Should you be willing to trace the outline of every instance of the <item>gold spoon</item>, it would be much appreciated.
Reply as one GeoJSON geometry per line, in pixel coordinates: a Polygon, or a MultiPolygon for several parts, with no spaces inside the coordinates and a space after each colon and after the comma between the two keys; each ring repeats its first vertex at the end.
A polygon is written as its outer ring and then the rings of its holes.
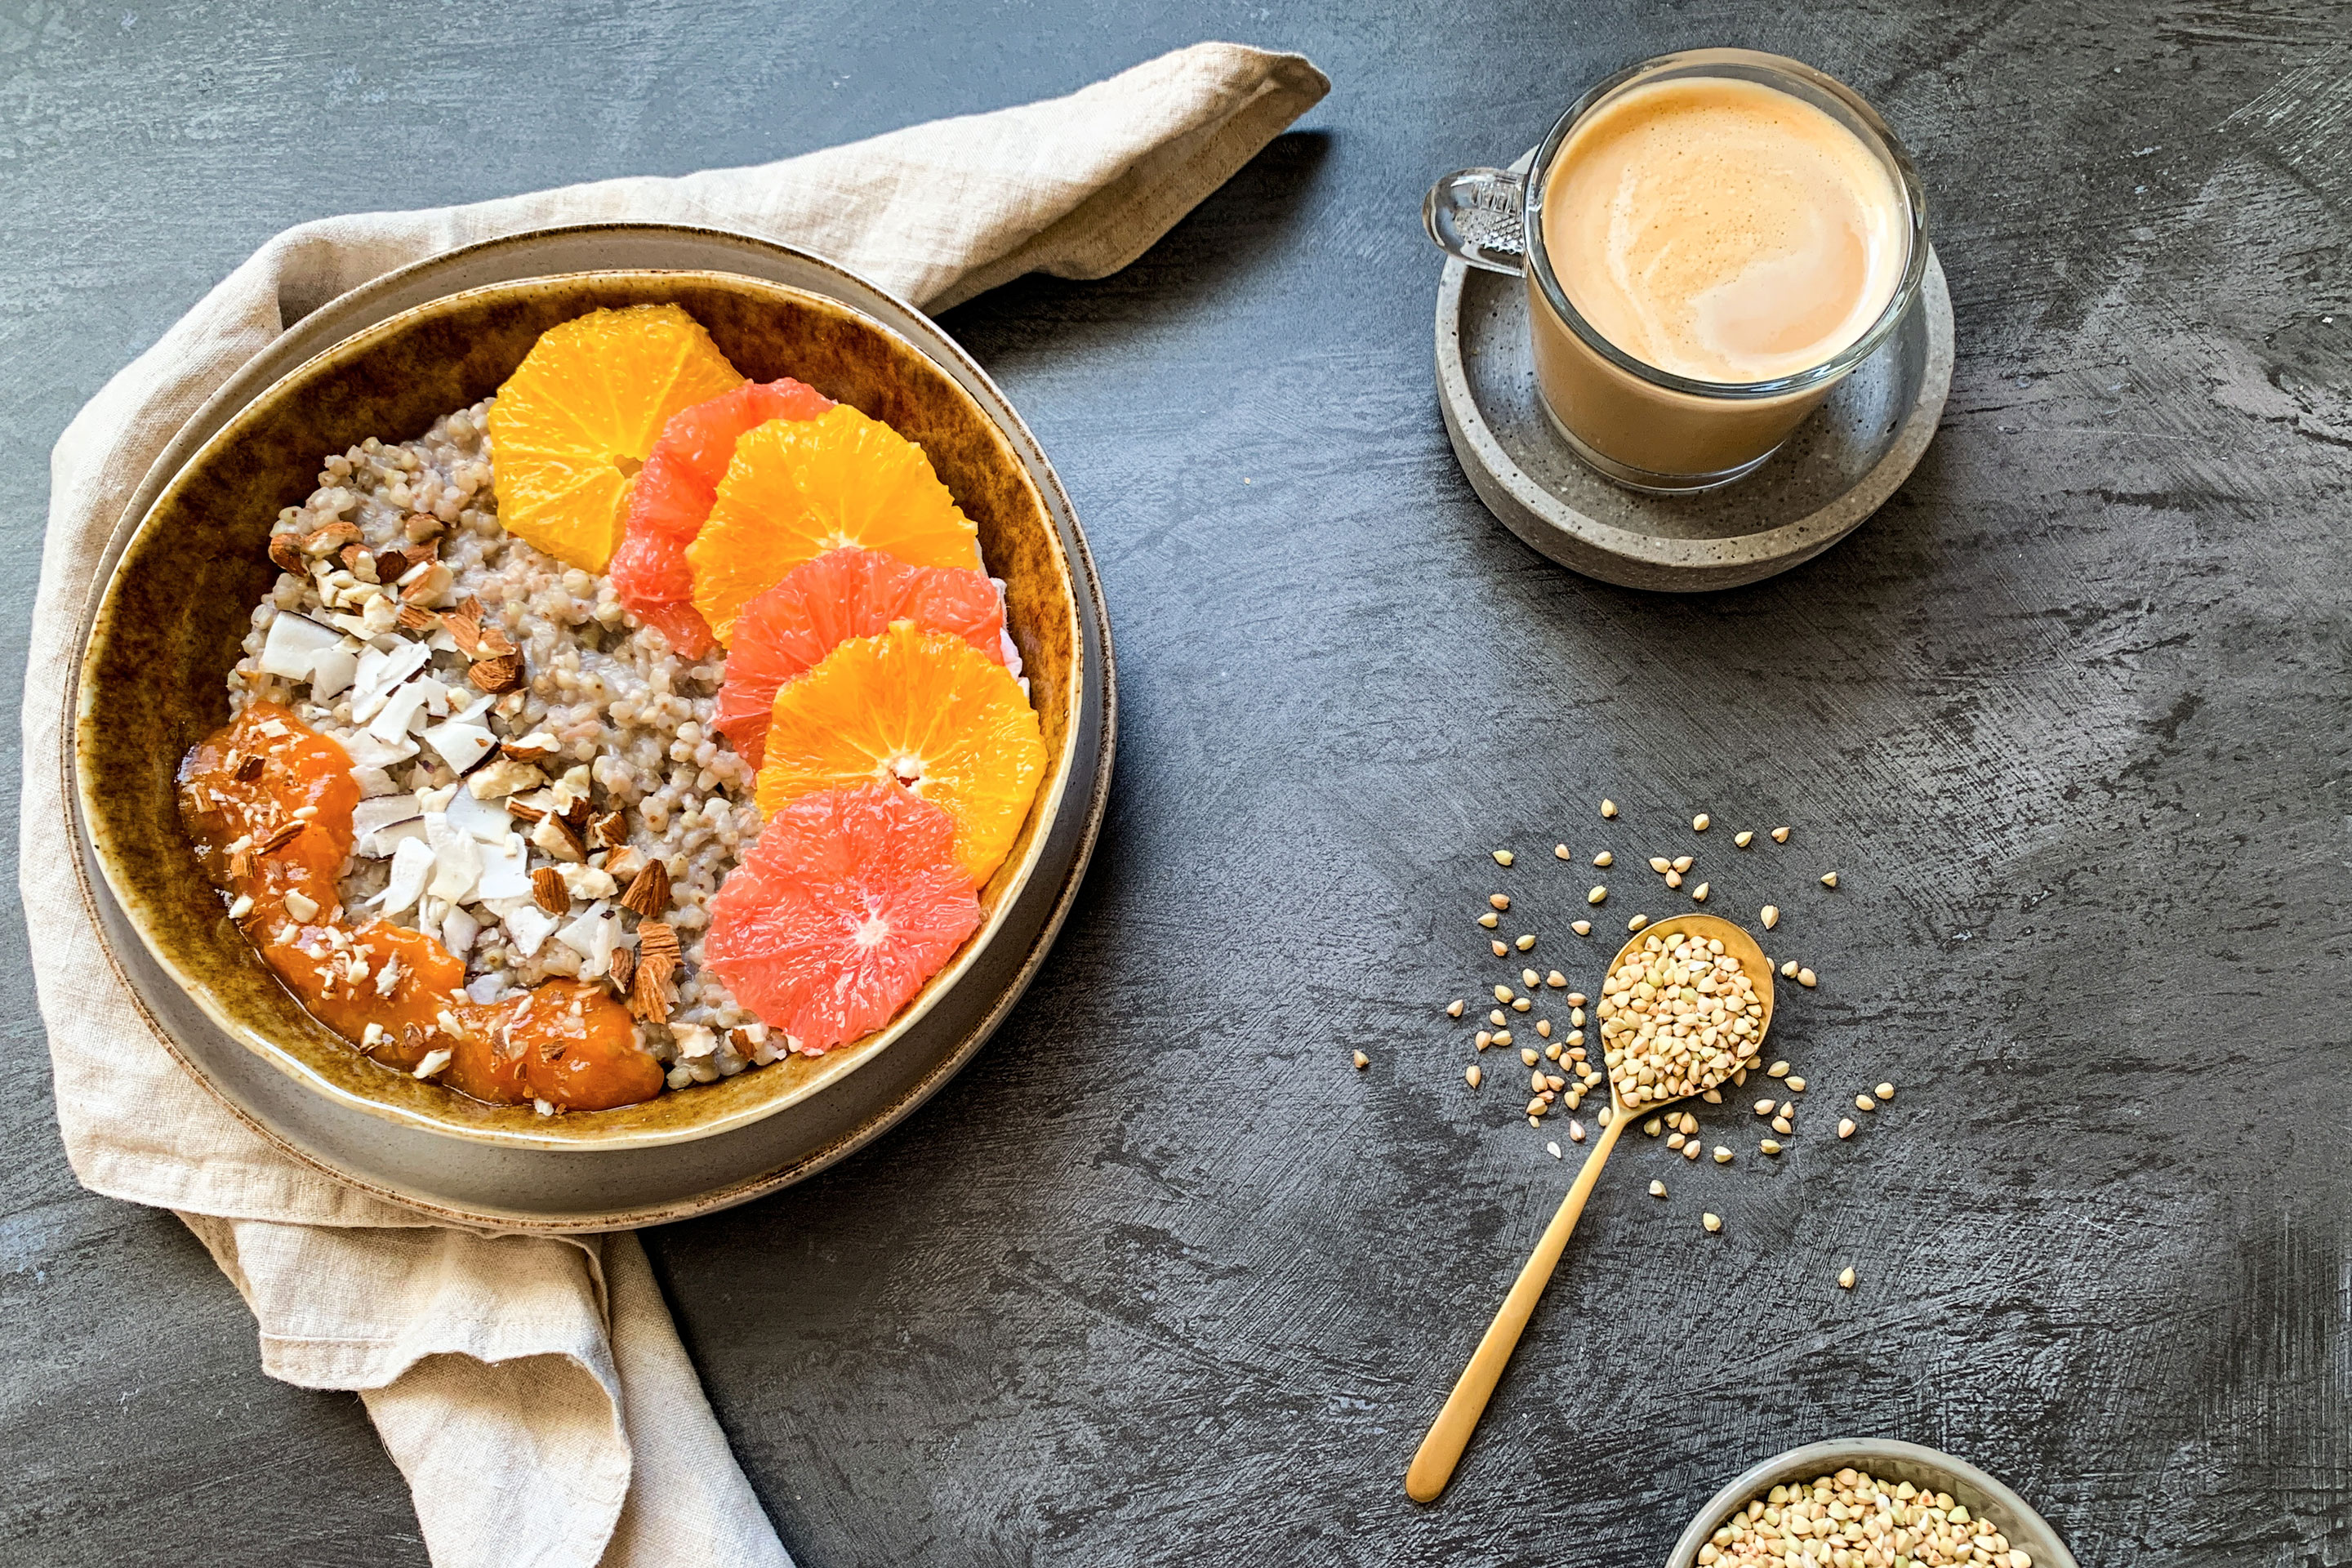
{"type": "MultiPolygon", "coordinates": [[[[1631,1111],[1618,1092],[1613,1071],[1610,1073],[1611,1115],[1607,1124],[1417,1452],[1405,1478],[1408,1496],[1419,1503],[1432,1502],[1444,1491],[1552,1273],[1619,1135],[1639,1115],[1652,1115],[1677,1101],[1643,1100],[1631,1111]]],[[[1628,955],[1650,938],[1688,934],[1721,941],[1747,974],[1765,1011],[1757,1036],[1758,1061],[1773,1011],[1772,967],[1757,942],[1743,928],[1719,916],[1694,913],[1661,920],[1634,935],[1611,961],[1605,973],[1613,974],[1628,955]]]]}

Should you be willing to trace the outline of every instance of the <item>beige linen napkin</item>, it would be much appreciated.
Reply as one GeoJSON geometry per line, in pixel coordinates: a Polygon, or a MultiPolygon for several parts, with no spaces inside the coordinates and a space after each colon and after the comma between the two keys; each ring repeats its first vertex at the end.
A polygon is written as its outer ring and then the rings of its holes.
{"type": "Polygon", "coordinates": [[[358,1390],[414,1493],[430,1555],[442,1567],[789,1565],[790,1562],[725,1444],[633,1235],[554,1239],[455,1231],[343,1187],[280,1155],[175,1067],[116,977],[72,882],[53,871],[74,855],[61,789],[62,681],[99,557],[135,484],[176,428],[238,367],[310,309],[383,272],[450,247],[538,226],[604,220],[674,220],[776,237],[826,254],[916,303],[938,310],[1034,269],[1071,278],[1102,277],[1133,259],[1328,89],[1306,59],[1213,42],[1168,55],[1061,100],[925,125],[769,165],[669,179],[627,178],[440,210],[342,216],[299,226],[266,245],[94,398],[59,439],[26,689],[20,881],[65,1143],[78,1177],[92,1190],[180,1212],[256,1312],[265,1371],[302,1386],[358,1390]]]}

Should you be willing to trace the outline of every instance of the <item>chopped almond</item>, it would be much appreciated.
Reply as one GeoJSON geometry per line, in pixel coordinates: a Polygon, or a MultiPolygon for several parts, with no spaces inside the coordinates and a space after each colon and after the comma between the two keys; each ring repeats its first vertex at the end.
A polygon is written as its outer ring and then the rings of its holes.
{"type": "Polygon", "coordinates": [[[586,851],[576,832],[562,817],[550,814],[541,817],[530,835],[530,842],[557,859],[578,862],[585,862],[586,851]]]}
{"type": "Polygon", "coordinates": [[[412,604],[404,604],[396,614],[396,625],[412,632],[428,633],[440,625],[440,618],[430,612],[412,604]]]}
{"type": "Polygon", "coordinates": [[[561,742],[544,731],[536,731],[528,735],[502,742],[500,749],[505,757],[517,763],[540,763],[554,759],[562,752],[561,742]]]}
{"type": "Polygon", "coordinates": [[[677,967],[677,960],[667,955],[648,952],[638,961],[631,987],[630,1008],[642,1021],[654,1022],[667,1020],[672,1003],[669,986],[677,967]]]}
{"type": "Polygon", "coordinates": [[[623,907],[648,920],[660,916],[668,910],[671,894],[670,879],[665,863],[658,859],[650,859],[636,874],[619,901],[623,907]]]}
{"type": "Polygon", "coordinates": [[[467,788],[477,800],[488,800],[520,794],[543,786],[547,782],[544,774],[536,767],[503,756],[478,769],[467,779],[467,788]]]}
{"type": "Polygon", "coordinates": [[[634,878],[646,862],[646,857],[634,847],[624,845],[611,850],[606,857],[604,869],[616,882],[634,878]]]}
{"type": "Polygon", "coordinates": [[[616,810],[593,815],[589,819],[584,837],[591,848],[613,849],[620,847],[625,843],[626,834],[624,815],[616,810]]]}
{"type": "Polygon", "coordinates": [[[268,559],[282,571],[300,575],[308,572],[307,563],[302,553],[299,537],[292,531],[272,533],[268,545],[268,559]]]}
{"type": "Polygon", "coordinates": [[[562,873],[553,866],[537,868],[531,874],[534,902],[549,914],[561,915],[567,913],[571,904],[571,896],[562,873]]]}
{"type": "MultiPolygon", "coordinates": [[[[453,574],[447,566],[433,562],[420,575],[415,575],[400,588],[400,595],[404,603],[420,604],[437,599],[448,590],[453,574]]],[[[411,567],[412,574],[417,568],[411,567]]]]}
{"type": "Polygon", "coordinates": [[[665,958],[675,962],[680,955],[679,942],[674,928],[665,922],[647,921],[640,923],[637,932],[644,959],[650,961],[656,958],[665,958]]]}
{"type": "Polygon", "coordinates": [[[343,547],[338,556],[345,568],[360,580],[365,582],[379,581],[375,556],[362,545],[355,543],[343,547]]]}
{"type": "Polygon", "coordinates": [[[548,815],[542,808],[524,802],[519,798],[510,796],[505,802],[506,808],[510,816],[536,824],[548,815]]]}
{"type": "Polygon", "coordinates": [[[461,652],[471,660],[479,653],[480,627],[476,616],[461,608],[443,613],[442,622],[461,652]]]}
{"type": "Polygon", "coordinates": [[[613,951],[608,963],[607,975],[618,995],[624,999],[628,997],[636,963],[636,955],[634,950],[624,946],[616,946],[613,951]]]}
{"type": "Polygon", "coordinates": [[[234,772],[234,777],[237,782],[249,783],[258,779],[266,770],[267,763],[264,757],[257,755],[248,755],[240,759],[234,772]]]}
{"type": "Polygon", "coordinates": [[[257,854],[268,854],[289,843],[302,832],[306,825],[301,820],[288,820],[280,824],[266,836],[256,842],[253,847],[257,854]]]}
{"type": "Polygon", "coordinates": [[[337,521],[323,525],[300,539],[300,546],[306,554],[316,557],[330,555],[347,544],[357,542],[361,536],[359,529],[350,521],[337,521]]]}
{"type": "Polygon", "coordinates": [[[523,662],[520,654],[510,654],[477,660],[469,668],[468,678],[472,684],[486,693],[500,693],[520,688],[523,680],[523,662]]]}

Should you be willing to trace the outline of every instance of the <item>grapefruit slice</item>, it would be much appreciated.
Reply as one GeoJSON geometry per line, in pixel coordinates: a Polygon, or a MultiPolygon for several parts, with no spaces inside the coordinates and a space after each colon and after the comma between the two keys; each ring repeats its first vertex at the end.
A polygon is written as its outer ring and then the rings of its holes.
{"type": "Polygon", "coordinates": [[[714,895],[702,959],[740,1003],[806,1052],[815,1054],[880,1028],[948,962],[981,922],[981,910],[953,849],[955,825],[944,810],[888,782],[869,782],[856,787],[803,794],[770,816],[760,837],[714,895]]]}
{"type": "Polygon", "coordinates": [[[852,407],[838,405],[812,420],[766,423],[740,437],[699,535],[686,549],[695,580],[694,602],[720,642],[731,645],[732,625],[744,605],[803,562],[844,545],[886,552],[917,566],[974,567],[980,564],[975,525],[961,512],[919,447],[852,407]]]}
{"type": "Polygon", "coordinates": [[[622,537],[629,486],[673,415],[738,385],[743,380],[693,317],[676,305],[644,305],[590,312],[543,332],[499,392],[488,417],[499,520],[507,530],[553,557],[593,573],[604,572],[622,537]]]}
{"type": "Polygon", "coordinates": [[[844,547],[802,563],[746,605],[737,620],[714,723],[756,771],[764,759],[764,743],[777,691],[820,663],[837,645],[850,638],[880,635],[898,620],[961,637],[992,661],[1003,665],[1003,610],[994,585],[980,572],[964,567],[916,567],[883,552],[844,547]]]}
{"type": "Polygon", "coordinates": [[[689,658],[700,658],[715,645],[707,625],[692,602],[693,576],[684,551],[700,531],[741,434],[772,419],[809,420],[835,405],[830,399],[788,376],[768,384],[749,383],[672,415],[639,472],[629,500],[624,539],[610,563],[609,576],[623,605],[642,622],[661,630],[676,651],[689,658]]]}
{"type": "Polygon", "coordinates": [[[879,780],[895,782],[944,808],[955,822],[956,854],[974,885],[984,884],[1006,855],[1027,814],[1046,761],[1038,721],[1013,677],[962,638],[900,620],[881,636],[845,640],[805,677],[782,688],[776,696],[757,787],[758,805],[768,815],[803,795],[879,780]]]}

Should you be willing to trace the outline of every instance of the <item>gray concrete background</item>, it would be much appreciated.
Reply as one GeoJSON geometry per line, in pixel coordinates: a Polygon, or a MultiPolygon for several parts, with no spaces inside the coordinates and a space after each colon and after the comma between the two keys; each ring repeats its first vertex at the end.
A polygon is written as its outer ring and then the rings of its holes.
{"type": "MultiPolygon", "coordinates": [[[[1204,36],[1301,48],[1333,75],[1334,96],[1131,270],[1102,284],[1018,283],[946,318],[1018,401],[1067,478],[1103,566],[1122,657],[1123,740],[1111,818],[1086,893],[1041,984],[973,1068],[897,1133],[815,1183],[647,1239],[720,1418],[791,1547],[805,1564],[1652,1563],[1722,1479],[1783,1446],[1849,1431],[1898,1435],[1963,1452],[2042,1505],[2089,1564],[2326,1568],[2352,1562],[2352,1156],[2347,1149],[2347,488],[2352,473],[2352,8],[2269,0],[2066,5],[310,5],[0,3],[0,576],[5,679],[19,680],[52,440],[78,405],[269,233],[311,216],[766,159],[928,118],[1050,95],[1204,36]],[[1961,354],[1944,431],[1883,514],[1822,560],[1758,588],[1686,602],[1605,588],[1543,563],[1484,514],[1448,454],[1430,385],[1434,258],[1414,218],[1433,174],[1524,149],[1586,80],[1665,47],[1727,40],[1805,57],[1875,99],[1919,156],[1958,310],[1961,354]],[[1599,957],[1565,931],[1590,878],[1545,852],[1617,850],[1607,929],[1666,897],[1631,866],[1704,807],[1724,826],[1696,844],[1722,910],[1789,909],[1771,946],[1824,976],[1784,1004],[1775,1037],[1817,1086],[1790,1152],[1765,1162],[1744,1108],[1708,1110],[1704,1136],[1742,1151],[1727,1170],[1636,1140],[1620,1152],[1450,1497],[1426,1510],[1401,1496],[1409,1453],[1567,1181],[1501,1080],[1466,1090],[1467,1042],[1437,1009],[1496,978],[1471,915],[1500,886],[1549,963],[1592,983],[1599,957]],[[1835,1100],[1883,1077],[1902,1090],[1849,1144],[1829,1135],[1835,1100]],[[1727,827],[1795,823],[1787,849],[1733,853],[1727,827]]],[[[20,1564],[420,1563],[410,1503],[355,1402],[269,1382],[237,1298],[176,1221],[80,1193],[62,1160],[13,906],[0,1072],[0,1559],[20,1564]]]]}

